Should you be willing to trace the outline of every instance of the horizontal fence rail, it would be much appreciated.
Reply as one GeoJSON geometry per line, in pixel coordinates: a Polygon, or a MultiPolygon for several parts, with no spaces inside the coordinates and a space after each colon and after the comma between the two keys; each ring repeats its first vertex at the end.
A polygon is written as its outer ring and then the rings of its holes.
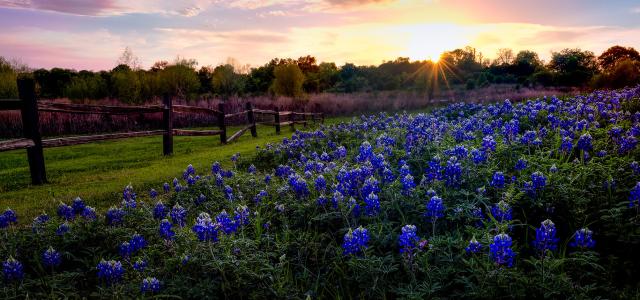
{"type": "Polygon", "coordinates": [[[32,182],[37,185],[47,182],[44,159],[43,148],[69,146],[109,140],[158,135],[163,135],[163,155],[171,155],[173,151],[173,136],[214,136],[219,135],[222,144],[230,143],[236,140],[249,130],[253,137],[257,137],[256,124],[274,126],[277,134],[281,133],[281,126],[289,126],[295,131],[295,124],[301,124],[306,127],[308,116],[313,123],[317,121],[324,122],[324,114],[317,113],[271,110],[257,109],[253,108],[252,103],[246,103],[245,110],[233,113],[225,113],[223,103],[219,104],[217,109],[183,105],[173,105],[172,99],[168,94],[164,95],[162,105],[132,106],[117,106],[76,104],[45,101],[37,102],[35,88],[35,80],[27,78],[21,78],[17,80],[20,99],[0,99],[0,111],[7,110],[20,110],[23,127],[23,138],[4,140],[0,140],[0,152],[26,148],[32,182]],[[162,129],[154,130],[86,135],[42,139],[39,128],[39,112],[75,114],[123,115],[140,115],[148,113],[162,113],[162,129]],[[181,113],[203,114],[214,116],[217,120],[217,129],[190,130],[173,128],[173,113],[181,113]],[[246,125],[227,138],[227,119],[239,120],[246,115],[246,125]],[[272,116],[274,120],[265,122],[256,122],[256,115],[272,116]]]}

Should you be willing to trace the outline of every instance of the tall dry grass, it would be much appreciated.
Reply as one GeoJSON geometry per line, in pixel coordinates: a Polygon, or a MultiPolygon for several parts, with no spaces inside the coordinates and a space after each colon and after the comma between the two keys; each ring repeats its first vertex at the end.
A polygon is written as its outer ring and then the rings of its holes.
{"type": "MultiPolygon", "coordinates": [[[[188,102],[182,99],[174,99],[174,104],[185,104],[203,107],[217,108],[219,103],[223,103],[225,113],[232,113],[244,110],[246,103],[251,101],[255,108],[272,110],[274,109],[313,112],[321,112],[328,116],[341,116],[386,111],[413,110],[460,101],[478,103],[484,103],[506,99],[515,101],[543,96],[577,94],[578,90],[555,89],[551,88],[542,89],[516,88],[512,85],[493,85],[489,87],[470,90],[458,89],[444,90],[436,93],[430,101],[425,93],[405,91],[394,91],[340,94],[331,93],[311,94],[303,101],[280,97],[259,96],[247,97],[234,97],[229,99],[211,98],[203,98],[188,102]]],[[[159,129],[162,125],[162,113],[122,116],[88,115],[42,112],[40,116],[40,128],[43,136],[49,136],[104,133],[109,132],[159,129]]],[[[0,139],[20,137],[22,133],[22,126],[19,111],[5,111],[0,113],[0,139]]],[[[191,127],[217,127],[217,121],[215,117],[201,114],[174,114],[174,128],[191,127]]],[[[124,105],[115,99],[105,99],[91,102],[100,105],[124,105]]],[[[246,116],[241,116],[226,120],[229,125],[246,123],[246,116]]],[[[258,121],[272,121],[272,116],[258,116],[258,121]]],[[[147,104],[160,104],[160,99],[154,99],[147,104]]],[[[67,98],[54,101],[68,102],[67,98]]]]}

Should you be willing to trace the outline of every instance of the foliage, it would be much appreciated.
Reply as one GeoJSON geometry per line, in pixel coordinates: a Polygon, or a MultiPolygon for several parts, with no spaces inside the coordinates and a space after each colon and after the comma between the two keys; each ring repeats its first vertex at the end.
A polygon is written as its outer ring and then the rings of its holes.
{"type": "Polygon", "coordinates": [[[272,90],[274,94],[294,98],[300,98],[304,95],[303,85],[305,78],[300,68],[297,64],[282,64],[274,67],[274,80],[270,89],[272,90]]]}
{"type": "Polygon", "coordinates": [[[11,65],[9,61],[0,56],[0,98],[18,98],[18,90],[16,81],[17,79],[17,75],[11,65]]]}

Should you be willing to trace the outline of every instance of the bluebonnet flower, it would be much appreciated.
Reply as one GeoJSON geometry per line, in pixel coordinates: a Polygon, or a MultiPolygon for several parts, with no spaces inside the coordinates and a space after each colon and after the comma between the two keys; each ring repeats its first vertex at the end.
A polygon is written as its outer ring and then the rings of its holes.
{"type": "Polygon", "coordinates": [[[536,231],[536,238],[533,243],[536,249],[543,253],[547,250],[553,251],[557,248],[557,244],[558,240],[556,237],[556,231],[555,224],[550,220],[548,219],[542,222],[541,221],[541,225],[536,231]]]}
{"type": "Polygon", "coordinates": [[[133,251],[129,242],[125,241],[119,247],[119,252],[123,259],[126,259],[131,256],[133,251]]]}
{"type": "Polygon", "coordinates": [[[197,180],[195,176],[189,175],[186,179],[188,185],[190,186],[195,184],[197,180]]]}
{"type": "Polygon", "coordinates": [[[133,187],[129,184],[124,188],[123,193],[123,206],[127,208],[135,208],[136,206],[136,194],[133,190],[133,187]]]}
{"type": "Polygon", "coordinates": [[[482,209],[482,208],[477,207],[473,207],[471,210],[471,216],[474,220],[475,218],[475,226],[478,227],[482,227],[484,223],[484,215],[482,209]]]}
{"type": "Polygon", "coordinates": [[[170,186],[169,184],[165,182],[163,185],[163,189],[164,193],[168,193],[170,190],[170,186]]]}
{"type": "Polygon", "coordinates": [[[248,225],[250,221],[250,213],[249,209],[246,205],[242,205],[237,207],[236,207],[234,211],[234,220],[237,225],[241,226],[248,225]]]}
{"type": "Polygon", "coordinates": [[[365,205],[365,211],[366,215],[370,216],[374,216],[378,214],[380,210],[380,206],[379,197],[375,194],[372,192],[364,199],[365,205]]]}
{"type": "Polygon", "coordinates": [[[253,174],[255,174],[256,170],[256,169],[255,165],[251,164],[248,168],[248,173],[253,174]]]}
{"type": "Polygon", "coordinates": [[[220,173],[222,169],[220,163],[216,161],[212,164],[211,171],[212,174],[216,174],[220,173]]]}
{"type": "Polygon", "coordinates": [[[172,229],[172,224],[169,220],[165,219],[164,219],[160,222],[159,229],[159,233],[161,237],[165,240],[171,240],[175,237],[175,233],[172,229]]]}
{"type": "Polygon", "coordinates": [[[80,214],[85,220],[92,221],[96,219],[98,217],[94,208],[86,205],[80,214]]]}
{"type": "Polygon", "coordinates": [[[350,211],[351,210],[352,215],[357,218],[360,216],[360,206],[357,202],[353,197],[350,197],[347,203],[347,207],[350,211]]]}
{"type": "Polygon", "coordinates": [[[393,182],[395,179],[395,177],[393,173],[389,168],[385,167],[382,172],[382,178],[383,182],[388,183],[393,182]]]}
{"type": "Polygon", "coordinates": [[[0,229],[8,227],[11,224],[17,224],[17,214],[12,210],[8,208],[0,216],[0,229]]]}
{"type": "Polygon", "coordinates": [[[497,221],[501,223],[507,221],[511,221],[512,219],[512,209],[510,205],[503,200],[502,200],[498,203],[493,205],[491,209],[491,213],[492,215],[496,220],[497,221]]]}
{"type": "Polygon", "coordinates": [[[536,138],[536,132],[534,131],[526,131],[522,136],[520,140],[521,143],[527,145],[529,145],[533,143],[536,138]]]}
{"type": "Polygon", "coordinates": [[[61,254],[50,246],[48,249],[43,252],[42,257],[43,266],[48,267],[56,267],[60,265],[62,260],[61,254]]]}
{"type": "Polygon", "coordinates": [[[439,218],[440,218],[444,217],[445,205],[444,207],[443,201],[440,197],[436,196],[433,196],[429,201],[426,206],[426,211],[425,216],[431,219],[432,222],[434,222],[439,218]]]}
{"type": "Polygon", "coordinates": [[[496,146],[497,144],[493,137],[494,136],[488,135],[484,137],[482,141],[482,149],[485,151],[494,151],[496,150],[496,146]]]}
{"type": "Polygon", "coordinates": [[[505,186],[505,178],[503,173],[498,171],[497,171],[493,173],[492,180],[490,184],[492,187],[499,188],[504,188],[505,186]]]}
{"type": "Polygon", "coordinates": [[[236,153],[231,156],[231,161],[235,164],[238,160],[240,156],[240,153],[236,153]]]}
{"type": "Polygon", "coordinates": [[[86,206],[84,202],[80,197],[76,197],[73,201],[71,206],[74,214],[79,214],[84,210],[85,206],[86,206]]]}
{"type": "Polygon", "coordinates": [[[109,285],[120,282],[125,272],[121,262],[113,260],[108,261],[102,260],[97,266],[97,274],[98,278],[105,281],[109,285]]]}
{"type": "Polygon", "coordinates": [[[146,269],[147,265],[147,261],[141,258],[138,258],[138,259],[134,264],[133,266],[134,270],[139,271],[137,272],[142,272],[146,269]]]}
{"type": "Polygon", "coordinates": [[[640,174],[640,164],[638,162],[634,161],[631,163],[630,164],[630,168],[632,169],[632,173],[635,175],[640,174]]]}
{"type": "Polygon", "coordinates": [[[218,225],[223,232],[228,235],[237,231],[238,225],[235,221],[231,220],[231,219],[228,214],[224,209],[223,211],[216,216],[216,221],[218,225]]]}
{"type": "Polygon", "coordinates": [[[179,203],[176,203],[172,209],[170,213],[170,216],[172,220],[173,224],[175,224],[183,228],[186,224],[186,219],[187,213],[186,209],[179,205],[179,203]]]}
{"type": "Polygon", "coordinates": [[[629,152],[636,148],[638,141],[634,136],[629,135],[622,138],[618,143],[619,147],[618,151],[620,154],[624,154],[629,152]]]}
{"type": "Polygon", "coordinates": [[[323,175],[319,175],[315,180],[315,189],[318,191],[325,191],[326,187],[326,181],[323,175]]]}
{"type": "Polygon", "coordinates": [[[369,142],[365,141],[360,145],[359,149],[359,153],[357,157],[356,158],[358,162],[363,162],[368,160],[373,156],[373,152],[372,147],[369,142]]]}
{"type": "Polygon", "coordinates": [[[490,245],[490,258],[499,266],[505,265],[508,267],[512,267],[514,262],[515,252],[511,249],[512,243],[512,239],[508,234],[503,233],[496,235],[493,239],[493,241],[490,245]]]}
{"type": "Polygon", "coordinates": [[[473,237],[470,241],[468,246],[465,249],[466,253],[469,254],[474,254],[480,252],[482,249],[482,245],[481,243],[477,241],[475,237],[473,237]]]}
{"type": "Polygon", "coordinates": [[[165,218],[167,214],[168,210],[166,206],[161,202],[163,201],[158,201],[155,205],[153,211],[153,215],[154,219],[156,219],[160,220],[165,218]]]}
{"type": "Polygon", "coordinates": [[[593,239],[593,232],[587,228],[584,228],[577,230],[574,235],[574,239],[570,244],[571,247],[579,248],[584,249],[591,249],[595,247],[595,242],[593,239]]]}
{"type": "Polygon", "coordinates": [[[257,204],[261,202],[264,198],[268,196],[268,194],[266,190],[261,190],[254,198],[254,202],[257,204]]]}
{"type": "Polygon", "coordinates": [[[150,189],[149,194],[150,198],[154,199],[158,196],[158,192],[154,189],[150,189]]]}
{"type": "Polygon", "coordinates": [[[196,199],[195,202],[196,205],[200,205],[200,204],[205,202],[207,200],[205,195],[201,193],[196,199]]]}
{"type": "Polygon", "coordinates": [[[484,150],[472,149],[471,153],[472,159],[475,164],[479,164],[483,163],[487,161],[487,156],[484,150]]]}
{"type": "Polygon", "coordinates": [[[131,239],[130,242],[131,252],[134,253],[142,249],[147,245],[146,241],[142,235],[138,234],[134,234],[131,239]]]}
{"type": "Polygon", "coordinates": [[[70,206],[64,203],[61,203],[58,207],[58,208],[57,212],[60,217],[66,220],[73,220],[75,216],[74,213],[73,208],[70,206]]]}
{"type": "Polygon", "coordinates": [[[521,171],[527,168],[527,160],[523,159],[519,159],[516,163],[515,168],[515,170],[520,171],[521,171]]]}
{"type": "Polygon", "coordinates": [[[5,261],[3,263],[3,272],[4,280],[8,282],[23,280],[24,276],[23,265],[12,257],[10,257],[5,261]]]}
{"type": "Polygon", "coordinates": [[[343,255],[361,255],[368,246],[369,239],[368,230],[361,226],[353,230],[349,230],[344,236],[344,240],[342,246],[343,250],[343,255]]]}
{"type": "Polygon", "coordinates": [[[320,195],[316,201],[317,205],[323,207],[321,206],[325,206],[327,203],[327,199],[324,195],[320,195]]]}
{"type": "Polygon", "coordinates": [[[183,266],[187,264],[190,260],[191,256],[186,254],[181,257],[181,263],[183,266]]]}
{"type": "Polygon", "coordinates": [[[579,139],[577,144],[577,148],[578,150],[589,151],[593,149],[592,142],[592,138],[590,134],[588,133],[584,133],[586,134],[581,135],[579,139]]]}
{"type": "Polygon", "coordinates": [[[629,207],[633,207],[637,205],[639,205],[640,207],[640,182],[637,182],[635,186],[630,191],[629,199],[630,203],[629,202],[629,207]]]}
{"type": "Polygon", "coordinates": [[[555,165],[557,164],[554,164],[550,167],[549,172],[554,173],[556,173],[558,170],[557,166],[555,165]]]}
{"type": "Polygon", "coordinates": [[[192,227],[192,231],[196,234],[197,238],[201,241],[218,242],[218,230],[216,224],[212,220],[208,213],[203,212],[196,218],[196,224],[192,227]]]}
{"type": "Polygon", "coordinates": [[[462,168],[460,163],[456,157],[451,157],[447,162],[444,173],[445,175],[445,184],[450,187],[457,187],[461,184],[462,168]]]}
{"type": "Polygon", "coordinates": [[[265,176],[264,180],[265,184],[267,184],[268,185],[271,181],[272,178],[270,174],[268,174],[266,175],[265,176]]]}
{"type": "Polygon", "coordinates": [[[295,174],[292,174],[289,178],[288,182],[296,194],[297,196],[302,197],[309,195],[309,192],[306,181],[301,177],[295,174]]]}
{"type": "Polygon", "coordinates": [[[573,141],[570,137],[566,136],[562,138],[561,146],[560,147],[560,151],[564,152],[565,153],[569,153],[572,151],[573,145],[573,141]]]}
{"type": "Polygon", "coordinates": [[[380,191],[379,185],[377,180],[372,176],[366,179],[361,190],[361,192],[363,196],[367,196],[371,194],[371,193],[378,194],[380,191]]]}
{"type": "Polygon", "coordinates": [[[420,239],[417,235],[416,230],[417,230],[416,226],[412,225],[406,225],[402,228],[402,232],[399,238],[398,242],[400,249],[400,253],[404,253],[411,256],[417,244],[420,239]]]}
{"type": "Polygon", "coordinates": [[[70,231],[70,227],[68,223],[66,222],[61,224],[60,224],[56,231],[56,235],[61,236],[62,236],[70,231]]]}
{"type": "Polygon", "coordinates": [[[141,292],[144,293],[148,293],[148,292],[152,293],[156,293],[160,291],[161,287],[161,283],[157,278],[153,277],[148,277],[143,279],[141,286],[141,292]]]}
{"type": "MultiPolygon", "coordinates": [[[[32,223],[32,231],[35,233],[40,233],[44,226],[50,219],[48,215],[43,213],[37,217],[35,217],[32,223]]],[[[4,219],[5,219],[3,215],[0,215],[0,228],[6,227],[2,225],[2,223],[4,219]]]]}
{"type": "Polygon", "coordinates": [[[401,181],[402,185],[402,194],[405,195],[410,195],[413,190],[416,186],[413,176],[412,176],[409,174],[407,174],[407,175],[403,177],[401,181]]]}
{"type": "Polygon", "coordinates": [[[534,189],[539,190],[545,187],[546,185],[546,177],[541,172],[537,171],[533,173],[532,172],[531,178],[532,184],[533,182],[533,187],[534,189]]]}

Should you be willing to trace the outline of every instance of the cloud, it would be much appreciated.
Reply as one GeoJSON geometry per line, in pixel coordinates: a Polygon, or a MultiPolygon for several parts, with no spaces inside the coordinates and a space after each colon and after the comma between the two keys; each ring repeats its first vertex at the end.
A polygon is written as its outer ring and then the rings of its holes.
{"type": "Polygon", "coordinates": [[[171,1],[137,0],[132,1],[126,0],[68,0],[62,1],[40,0],[0,0],[0,7],[45,11],[84,16],[106,16],[136,13],[155,13],[179,15],[190,17],[198,15],[209,2],[205,0],[171,1]]]}
{"type": "Polygon", "coordinates": [[[635,7],[631,9],[631,12],[636,14],[640,14],[640,6],[636,7],[635,7]]]}

